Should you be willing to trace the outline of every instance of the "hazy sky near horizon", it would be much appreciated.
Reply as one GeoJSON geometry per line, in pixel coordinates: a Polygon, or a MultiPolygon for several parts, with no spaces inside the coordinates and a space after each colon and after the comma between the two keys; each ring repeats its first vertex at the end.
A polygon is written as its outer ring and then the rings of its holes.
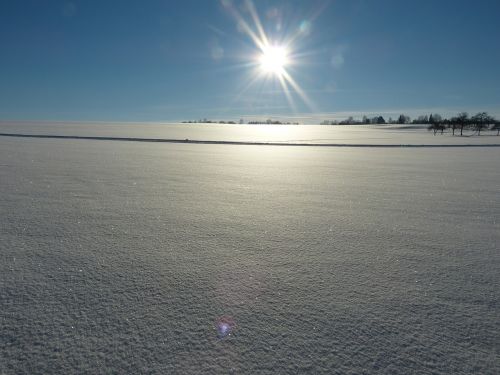
{"type": "Polygon", "coordinates": [[[431,0],[253,1],[255,8],[266,35],[274,45],[295,38],[289,46],[290,64],[285,68],[298,86],[288,86],[291,99],[286,96],[276,76],[261,76],[258,65],[259,50],[242,26],[242,19],[258,34],[250,9],[246,1],[90,1],[23,1],[0,2],[0,120],[176,121],[203,118],[222,119],[267,116],[301,117],[314,116],[327,118],[347,114],[407,113],[413,115],[430,111],[444,112],[485,110],[500,115],[500,38],[500,1],[431,0]]]}

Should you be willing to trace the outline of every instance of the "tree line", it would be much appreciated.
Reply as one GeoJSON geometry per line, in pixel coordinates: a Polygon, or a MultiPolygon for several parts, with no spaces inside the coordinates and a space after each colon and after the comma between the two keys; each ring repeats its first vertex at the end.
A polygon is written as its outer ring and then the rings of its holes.
{"type": "Polygon", "coordinates": [[[397,122],[392,122],[392,118],[389,118],[388,122],[387,123],[383,116],[374,116],[376,117],[368,118],[367,116],[363,116],[362,120],[356,120],[351,116],[347,118],[347,119],[339,121],[335,120],[326,120],[320,123],[320,125],[357,125],[376,124],[380,124],[395,123],[397,122]]]}
{"type": "Polygon", "coordinates": [[[486,112],[480,112],[470,117],[467,112],[461,112],[456,116],[446,119],[442,118],[439,116],[430,116],[428,124],[428,130],[433,132],[435,136],[439,131],[442,135],[446,128],[451,129],[453,136],[458,129],[460,132],[460,136],[462,136],[465,129],[476,131],[479,136],[481,131],[489,129],[497,131],[497,137],[500,133],[500,121],[491,116],[486,112]]]}
{"type": "Polygon", "coordinates": [[[491,116],[486,112],[480,112],[472,116],[466,112],[462,112],[457,115],[450,118],[444,118],[439,114],[422,115],[412,120],[409,116],[402,114],[396,119],[389,118],[387,121],[381,116],[370,117],[363,116],[362,120],[355,120],[352,116],[344,120],[340,121],[332,120],[334,121],[326,120],[320,123],[323,125],[358,125],[381,124],[427,124],[428,131],[433,131],[435,136],[438,132],[443,134],[445,129],[451,129],[454,136],[456,131],[460,131],[460,135],[463,135],[464,130],[475,130],[479,136],[481,131],[489,129],[497,132],[497,137],[500,133],[500,121],[491,116]]]}
{"type": "MultiPolygon", "coordinates": [[[[258,124],[258,125],[262,124],[273,125],[299,125],[299,122],[281,122],[283,121],[269,119],[265,120],[257,120],[245,122],[243,119],[240,119],[238,123],[241,124],[250,124],[254,125],[258,124]]],[[[236,124],[236,122],[234,121],[216,120],[212,120],[204,118],[205,119],[196,120],[182,121],[181,123],[195,124],[199,123],[204,124],[236,124]]]]}

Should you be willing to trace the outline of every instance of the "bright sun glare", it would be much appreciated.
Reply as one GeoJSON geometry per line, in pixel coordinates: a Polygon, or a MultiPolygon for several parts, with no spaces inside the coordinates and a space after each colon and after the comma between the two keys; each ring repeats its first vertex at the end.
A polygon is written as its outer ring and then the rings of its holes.
{"type": "Polygon", "coordinates": [[[275,74],[280,75],[284,72],[284,68],[288,62],[288,58],[286,48],[279,46],[268,46],[263,49],[262,54],[259,59],[261,66],[262,71],[266,73],[271,73],[275,74]]]}
{"type": "Polygon", "coordinates": [[[245,9],[250,15],[253,22],[253,27],[245,20],[231,0],[221,0],[222,4],[235,18],[238,24],[238,29],[246,34],[253,42],[258,52],[256,55],[252,54],[252,60],[243,66],[252,66],[252,75],[247,85],[242,91],[240,95],[255,83],[263,78],[264,82],[272,77],[271,81],[278,81],[287,100],[292,110],[296,113],[297,109],[294,99],[294,95],[298,95],[311,110],[315,108],[314,103],[312,103],[303,90],[288,71],[290,66],[298,66],[296,59],[298,53],[294,52],[293,45],[298,39],[307,35],[307,26],[310,21],[303,21],[296,30],[287,35],[274,35],[280,42],[275,44],[270,40],[258,15],[252,0],[244,0],[245,9]]]}

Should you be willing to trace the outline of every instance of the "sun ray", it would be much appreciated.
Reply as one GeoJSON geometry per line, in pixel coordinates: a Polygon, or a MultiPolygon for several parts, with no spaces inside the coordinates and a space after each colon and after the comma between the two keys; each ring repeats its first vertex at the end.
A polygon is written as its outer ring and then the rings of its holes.
{"type": "Polygon", "coordinates": [[[308,106],[311,111],[316,111],[315,105],[312,102],[307,96],[306,94],[290,75],[288,72],[284,71],[283,74],[284,79],[288,82],[302,99],[307,106],[308,106]]]}
{"type": "Polygon", "coordinates": [[[227,8],[235,19],[236,19],[238,26],[242,28],[242,31],[246,33],[251,39],[261,50],[265,47],[264,43],[252,29],[237,10],[230,4],[231,5],[227,5],[227,8]]]}
{"type": "Polygon", "coordinates": [[[260,72],[254,72],[248,82],[240,91],[236,96],[235,99],[235,101],[241,98],[243,95],[245,93],[252,87],[260,80],[262,80],[262,76],[260,72]]]}
{"type": "Polygon", "coordinates": [[[281,75],[277,78],[279,78],[279,81],[283,89],[283,91],[290,106],[294,114],[297,113],[297,109],[295,103],[291,94],[288,87],[286,80],[285,80],[283,75],[281,75]]]}
{"type": "Polygon", "coordinates": [[[260,36],[260,39],[264,47],[269,46],[269,42],[259,18],[257,12],[253,3],[251,0],[246,0],[245,4],[246,4],[247,8],[249,11],[260,36]]]}

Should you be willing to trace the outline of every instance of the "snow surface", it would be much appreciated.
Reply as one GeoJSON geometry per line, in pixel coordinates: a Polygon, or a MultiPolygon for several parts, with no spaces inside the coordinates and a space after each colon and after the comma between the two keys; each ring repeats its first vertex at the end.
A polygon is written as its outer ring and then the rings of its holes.
{"type": "MultiPolygon", "coordinates": [[[[139,373],[170,374],[410,374],[500,374],[500,173],[498,167],[500,148],[410,149],[285,147],[172,144],[0,137],[0,374],[139,373]]],[[[425,131],[422,136],[435,138],[425,131]]]]}
{"type": "Polygon", "coordinates": [[[426,125],[358,125],[352,126],[288,125],[261,125],[193,124],[126,123],[69,123],[13,122],[1,121],[0,126],[0,133],[17,134],[26,134],[106,137],[191,140],[212,141],[257,142],[273,142],[299,144],[349,144],[372,145],[477,145],[491,144],[500,145],[500,136],[496,136],[496,131],[483,131],[481,136],[473,136],[473,131],[465,131],[463,137],[458,136],[459,130],[454,137],[448,132],[442,135],[433,136],[433,133],[426,130],[426,125]]]}

